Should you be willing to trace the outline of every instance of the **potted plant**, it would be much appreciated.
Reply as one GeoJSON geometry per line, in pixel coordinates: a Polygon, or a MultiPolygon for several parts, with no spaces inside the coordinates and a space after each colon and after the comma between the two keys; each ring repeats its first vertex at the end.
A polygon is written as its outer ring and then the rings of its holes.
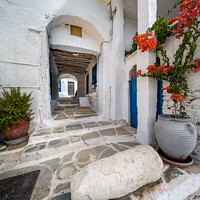
{"type": "Polygon", "coordinates": [[[162,56],[162,65],[155,64],[147,67],[147,71],[143,73],[140,69],[134,74],[131,75],[135,77],[138,76],[154,78],[154,79],[168,82],[169,86],[161,89],[167,91],[171,96],[174,103],[174,111],[173,115],[160,115],[155,125],[155,134],[158,144],[165,154],[173,159],[180,160],[185,160],[195,148],[197,137],[195,126],[191,123],[191,119],[186,114],[184,104],[184,100],[187,96],[189,91],[187,79],[187,74],[191,72],[197,72],[200,68],[200,59],[194,59],[195,52],[197,47],[197,41],[200,35],[199,24],[200,4],[200,0],[188,0],[184,1],[182,0],[177,3],[175,7],[180,5],[180,17],[173,18],[169,21],[162,18],[158,18],[152,27],[153,28],[148,29],[146,34],[134,35],[133,40],[142,52],[147,51],[160,51],[162,56]],[[174,61],[172,62],[168,56],[162,45],[165,41],[167,37],[173,35],[182,41],[174,55],[174,61]],[[156,38],[152,35],[154,30],[156,38]]]}
{"type": "Polygon", "coordinates": [[[30,110],[31,102],[31,92],[30,94],[26,94],[26,93],[21,94],[19,86],[18,88],[11,88],[10,91],[3,90],[2,94],[2,98],[0,98],[0,131],[3,136],[8,140],[12,140],[25,136],[29,128],[30,124],[30,120],[34,118],[30,117],[33,115],[32,110],[31,108],[30,110]]]}

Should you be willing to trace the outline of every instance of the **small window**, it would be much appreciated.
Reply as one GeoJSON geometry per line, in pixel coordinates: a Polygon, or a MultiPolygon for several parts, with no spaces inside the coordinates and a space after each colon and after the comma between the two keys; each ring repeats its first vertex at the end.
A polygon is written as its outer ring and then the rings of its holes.
{"type": "Polygon", "coordinates": [[[78,37],[82,37],[82,28],[77,26],[71,25],[70,27],[71,31],[71,35],[77,36],[78,37]]]}

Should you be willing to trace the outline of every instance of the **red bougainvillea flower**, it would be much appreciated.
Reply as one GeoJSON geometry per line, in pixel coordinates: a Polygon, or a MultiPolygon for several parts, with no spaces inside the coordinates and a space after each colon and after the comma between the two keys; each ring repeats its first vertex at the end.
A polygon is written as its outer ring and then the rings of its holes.
{"type": "Polygon", "coordinates": [[[135,73],[131,73],[131,77],[132,75],[135,79],[139,74],[140,76],[142,72],[143,71],[139,70],[135,73]]]}
{"type": "Polygon", "coordinates": [[[179,20],[179,17],[176,17],[170,20],[170,24],[173,24],[174,22],[179,20]]]}
{"type": "MultiPolygon", "coordinates": [[[[200,1],[198,0],[185,0],[180,6],[180,11],[179,9],[180,17],[178,20],[178,28],[173,30],[173,35],[179,33],[183,30],[184,26],[187,27],[189,27],[193,22],[195,18],[199,16],[200,5],[200,1]]],[[[175,18],[174,18],[170,20],[170,22],[174,22],[175,18]]],[[[180,37],[181,36],[177,36],[178,40],[180,37]]],[[[177,18],[176,19],[177,21],[177,18]]]]}
{"type": "Polygon", "coordinates": [[[170,66],[169,67],[166,65],[160,65],[159,67],[155,67],[152,65],[148,66],[146,69],[148,70],[147,74],[150,76],[159,71],[160,72],[162,72],[164,74],[168,74],[169,70],[170,70],[174,67],[170,66]]]}
{"type": "Polygon", "coordinates": [[[153,32],[151,32],[147,34],[134,35],[134,37],[132,38],[134,42],[138,45],[140,51],[141,50],[143,52],[147,51],[149,52],[157,47],[156,46],[157,43],[154,37],[152,38],[148,38],[148,36],[152,36],[153,34],[153,32]]]}
{"type": "Polygon", "coordinates": [[[164,87],[160,89],[165,90],[169,90],[173,88],[170,86],[165,88],[164,87]]]}
{"type": "Polygon", "coordinates": [[[200,62],[200,59],[196,59],[192,62],[200,62]]]}
{"type": "Polygon", "coordinates": [[[180,94],[178,94],[172,93],[172,96],[170,98],[176,101],[180,101],[182,99],[182,95],[180,94]]]}
{"type": "Polygon", "coordinates": [[[200,63],[196,63],[195,67],[189,71],[193,72],[196,72],[200,70],[200,63]]]}

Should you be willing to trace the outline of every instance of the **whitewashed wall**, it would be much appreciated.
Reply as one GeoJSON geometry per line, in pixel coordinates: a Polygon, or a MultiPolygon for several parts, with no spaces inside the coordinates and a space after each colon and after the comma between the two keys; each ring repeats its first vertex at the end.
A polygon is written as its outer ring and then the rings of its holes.
{"type": "Polygon", "coordinates": [[[64,50],[73,51],[77,51],[81,52],[90,53],[97,55],[100,53],[100,42],[102,41],[97,40],[87,29],[83,28],[82,31],[82,37],[80,37],[74,36],[70,34],[70,25],[62,24],[64,25],[57,26],[52,28],[51,31],[50,43],[52,48],[56,48],[64,50]]]}
{"type": "MultiPolygon", "coordinates": [[[[49,63],[49,53],[48,38],[46,28],[50,29],[55,25],[63,24],[62,19],[68,23],[77,25],[77,18],[84,28],[89,29],[97,37],[99,42],[110,41],[110,15],[109,6],[104,6],[97,0],[62,0],[58,1],[52,0],[37,0],[33,1],[21,0],[2,0],[0,6],[0,37],[1,41],[0,52],[0,91],[5,88],[20,86],[23,91],[32,92],[34,98],[32,107],[35,113],[35,118],[32,122],[32,125],[37,124],[41,121],[51,117],[50,96],[49,63]],[[65,16],[60,19],[59,16],[65,16]]],[[[106,62],[101,67],[106,68],[106,62]]],[[[109,56],[109,51],[107,51],[105,55],[109,56]]],[[[102,79],[101,85],[104,84],[102,79]]]]}
{"type": "Polygon", "coordinates": [[[125,50],[128,51],[132,48],[133,39],[132,41],[132,39],[134,35],[137,31],[137,21],[129,18],[127,17],[125,17],[124,20],[124,36],[125,50]]]}

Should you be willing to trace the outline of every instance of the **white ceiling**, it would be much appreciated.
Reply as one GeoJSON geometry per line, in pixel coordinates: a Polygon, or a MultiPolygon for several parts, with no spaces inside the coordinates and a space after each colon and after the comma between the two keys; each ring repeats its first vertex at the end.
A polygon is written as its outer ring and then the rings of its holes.
{"type": "MultiPolygon", "coordinates": [[[[157,15],[163,17],[167,17],[168,19],[172,18],[176,16],[178,16],[178,10],[177,8],[172,15],[171,13],[168,17],[168,11],[174,4],[175,3],[179,1],[180,0],[157,0],[157,15]]],[[[125,17],[136,20],[137,18],[137,0],[124,0],[125,17]]]]}

